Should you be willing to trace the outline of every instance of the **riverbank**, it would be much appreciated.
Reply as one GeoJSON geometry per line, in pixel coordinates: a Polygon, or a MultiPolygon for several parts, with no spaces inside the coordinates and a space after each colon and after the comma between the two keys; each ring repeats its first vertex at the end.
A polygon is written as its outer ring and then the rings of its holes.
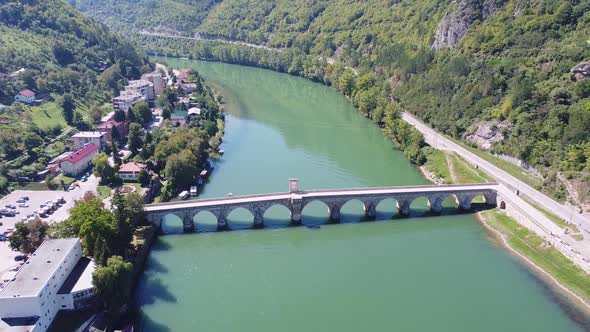
{"type": "MultiPolygon", "coordinates": [[[[476,216],[480,223],[499,244],[520,260],[553,289],[566,296],[573,304],[587,315],[590,315],[590,277],[570,260],[540,237],[520,224],[499,209],[476,212],[476,216]]],[[[482,182],[482,171],[474,167],[459,156],[452,152],[436,150],[432,154],[424,168],[423,174],[427,174],[434,179],[442,178],[445,183],[457,183],[482,182]]]]}
{"type": "Polygon", "coordinates": [[[556,249],[526,228],[520,225],[504,213],[498,210],[479,211],[476,215],[481,224],[498,243],[530,268],[547,283],[571,300],[586,314],[590,314],[590,280],[585,272],[580,269],[556,249]]]}

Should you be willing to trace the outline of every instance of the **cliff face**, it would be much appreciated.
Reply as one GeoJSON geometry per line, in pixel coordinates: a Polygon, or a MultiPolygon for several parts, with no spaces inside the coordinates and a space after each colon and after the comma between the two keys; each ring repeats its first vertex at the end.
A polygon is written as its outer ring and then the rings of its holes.
{"type": "Polygon", "coordinates": [[[482,21],[491,16],[503,5],[504,0],[456,0],[458,7],[456,10],[445,15],[440,21],[435,34],[435,40],[432,47],[437,50],[445,48],[454,48],[461,40],[471,25],[477,21],[482,21]]]}

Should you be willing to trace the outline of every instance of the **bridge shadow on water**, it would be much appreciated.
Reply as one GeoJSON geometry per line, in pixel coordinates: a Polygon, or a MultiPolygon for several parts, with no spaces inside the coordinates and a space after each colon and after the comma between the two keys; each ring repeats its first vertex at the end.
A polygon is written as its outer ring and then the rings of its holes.
{"type": "MultiPolygon", "coordinates": [[[[470,210],[465,211],[458,208],[448,201],[443,207],[442,211],[438,213],[433,212],[424,204],[418,204],[412,207],[409,215],[402,215],[397,210],[390,208],[377,208],[375,217],[367,217],[362,209],[347,209],[341,213],[339,220],[331,220],[327,211],[313,210],[302,215],[302,221],[299,223],[292,223],[289,215],[265,215],[263,227],[255,227],[253,221],[248,218],[240,217],[233,220],[228,220],[228,227],[222,230],[218,229],[217,225],[212,223],[204,224],[195,223],[195,233],[207,233],[225,231],[250,231],[260,229],[280,229],[294,227],[320,227],[326,225],[349,224],[355,224],[375,222],[388,222],[405,221],[417,218],[429,218],[441,216],[463,215],[476,213],[480,211],[487,210],[495,208],[495,206],[484,203],[472,203],[470,210]]],[[[160,240],[153,250],[167,250],[168,244],[160,240]]],[[[182,228],[174,226],[175,232],[166,232],[166,234],[182,234],[182,228]]]]}

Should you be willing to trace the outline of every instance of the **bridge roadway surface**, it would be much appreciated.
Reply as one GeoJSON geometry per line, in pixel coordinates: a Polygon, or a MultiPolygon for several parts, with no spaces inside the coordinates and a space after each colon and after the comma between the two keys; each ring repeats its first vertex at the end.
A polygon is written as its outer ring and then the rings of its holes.
{"type": "Polygon", "coordinates": [[[184,201],[152,204],[145,205],[144,211],[148,213],[171,211],[180,209],[203,208],[212,206],[245,204],[257,202],[279,201],[289,199],[295,197],[308,200],[326,198],[354,199],[358,197],[366,197],[388,195],[402,195],[406,194],[415,195],[427,194],[431,195],[439,193],[449,195],[456,193],[466,193],[473,192],[475,195],[481,192],[490,190],[497,191],[499,184],[491,183],[486,184],[441,185],[406,186],[351,189],[340,189],[318,190],[301,191],[294,193],[277,193],[241,196],[184,201]]]}
{"type": "Polygon", "coordinates": [[[533,188],[527,184],[473,153],[456,143],[448,139],[435,131],[408,113],[402,113],[402,119],[413,126],[423,134],[427,143],[436,149],[456,152],[469,162],[477,166],[495,179],[500,183],[512,189],[519,191],[519,195],[525,195],[537,205],[542,207],[556,215],[565,221],[575,224],[586,232],[590,233],[590,218],[577,212],[575,207],[571,206],[565,206],[557,202],[533,188]]]}

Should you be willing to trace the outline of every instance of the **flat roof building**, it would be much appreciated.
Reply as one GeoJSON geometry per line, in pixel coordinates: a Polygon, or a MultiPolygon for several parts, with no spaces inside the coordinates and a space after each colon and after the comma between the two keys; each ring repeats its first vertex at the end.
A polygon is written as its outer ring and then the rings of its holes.
{"type": "Polygon", "coordinates": [[[106,143],[106,135],[104,132],[96,131],[81,131],[71,137],[74,143],[74,149],[76,150],[80,149],[86,145],[91,143],[96,145],[99,150],[104,150],[106,143]]]}
{"type": "Polygon", "coordinates": [[[79,238],[67,238],[65,239],[51,239],[44,241],[38,249],[34,252],[12,280],[0,292],[0,331],[29,331],[42,332],[47,330],[59,310],[74,310],[83,308],[90,304],[89,299],[95,297],[91,282],[91,275],[94,270],[94,265],[89,259],[83,258],[81,244],[79,238]],[[63,288],[67,281],[74,286],[63,288]]]}

